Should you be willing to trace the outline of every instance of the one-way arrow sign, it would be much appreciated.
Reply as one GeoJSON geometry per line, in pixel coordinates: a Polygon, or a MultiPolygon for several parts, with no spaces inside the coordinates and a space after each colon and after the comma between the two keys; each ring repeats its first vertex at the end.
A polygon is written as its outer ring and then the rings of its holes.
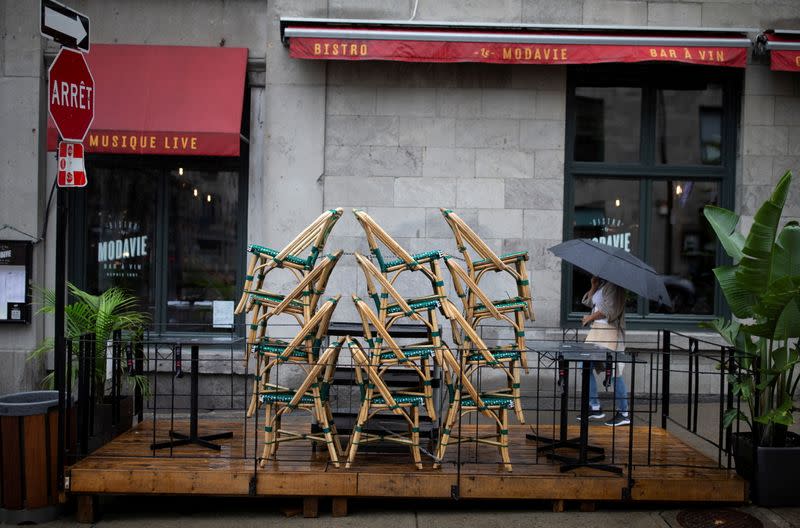
{"type": "Polygon", "coordinates": [[[89,18],[82,14],[54,0],[41,0],[41,34],[46,37],[70,48],[89,51],[89,18]]]}

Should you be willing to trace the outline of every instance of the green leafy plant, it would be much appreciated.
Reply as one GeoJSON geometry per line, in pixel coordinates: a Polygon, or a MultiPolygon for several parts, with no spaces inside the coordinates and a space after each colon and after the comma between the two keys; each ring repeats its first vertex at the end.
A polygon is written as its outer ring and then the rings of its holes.
{"type": "MultiPolygon", "coordinates": [[[[105,394],[105,383],[107,378],[106,363],[108,343],[117,329],[141,336],[150,314],[138,310],[138,299],[119,288],[113,287],[106,290],[99,295],[92,295],[69,283],[68,288],[75,301],[65,306],[65,338],[77,341],[82,335],[95,334],[95,364],[94,379],[97,396],[101,401],[105,394]]],[[[41,289],[42,305],[38,313],[55,313],[55,291],[47,289],[41,289]]],[[[30,359],[42,358],[45,354],[54,348],[54,340],[48,337],[30,355],[30,359]]],[[[149,383],[147,377],[142,375],[129,376],[130,382],[140,388],[145,396],[149,396],[149,383]]],[[[72,373],[76,378],[78,370],[77,346],[73,346],[72,373]]],[[[51,373],[42,380],[42,385],[51,389],[54,385],[54,373],[51,373]]]]}
{"type": "Polygon", "coordinates": [[[716,206],[706,206],[703,212],[728,255],[734,260],[734,264],[715,268],[714,273],[735,320],[719,319],[710,324],[735,350],[735,366],[729,374],[734,393],[748,406],[748,415],[733,408],[724,415],[725,427],[738,419],[745,421],[754,435],[754,441],[761,446],[781,447],[785,445],[787,428],[794,423],[794,413],[799,410],[794,401],[800,376],[796,371],[800,355],[800,257],[800,223],[789,220],[779,232],[780,220],[791,182],[791,172],[787,172],[779,181],[769,199],[761,205],[746,236],[736,230],[741,218],[733,212],[716,206]]]}

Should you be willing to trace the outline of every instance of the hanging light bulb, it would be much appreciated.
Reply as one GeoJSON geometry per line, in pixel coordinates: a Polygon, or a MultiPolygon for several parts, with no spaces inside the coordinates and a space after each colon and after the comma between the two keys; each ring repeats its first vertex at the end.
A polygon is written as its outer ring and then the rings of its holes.
{"type": "Polygon", "coordinates": [[[182,167],[179,167],[178,172],[178,173],[181,177],[184,173],[184,171],[182,167]]]}
{"type": "Polygon", "coordinates": [[[681,195],[683,192],[683,190],[680,184],[677,184],[675,190],[675,194],[677,195],[681,195]]]}
{"type": "Polygon", "coordinates": [[[194,197],[198,197],[198,190],[199,189],[195,188],[193,190],[193,195],[194,197]]]}
{"type": "Polygon", "coordinates": [[[211,196],[209,193],[207,196],[207,202],[210,203],[211,201],[211,196]]]}
{"type": "Polygon", "coordinates": [[[618,197],[615,201],[615,205],[616,207],[620,207],[621,203],[621,201],[618,197]]]}

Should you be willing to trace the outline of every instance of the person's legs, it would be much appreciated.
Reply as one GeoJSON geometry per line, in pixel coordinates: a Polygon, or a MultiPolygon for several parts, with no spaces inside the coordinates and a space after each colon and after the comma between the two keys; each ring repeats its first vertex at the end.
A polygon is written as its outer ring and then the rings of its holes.
{"type": "Polygon", "coordinates": [[[623,377],[620,375],[614,377],[615,404],[616,412],[611,420],[605,422],[605,425],[612,426],[629,425],[631,419],[628,410],[627,388],[623,377]]]}
{"type": "Polygon", "coordinates": [[[599,410],[601,407],[599,399],[598,392],[596,377],[594,371],[594,364],[590,364],[589,395],[589,404],[591,410],[599,410]]]}

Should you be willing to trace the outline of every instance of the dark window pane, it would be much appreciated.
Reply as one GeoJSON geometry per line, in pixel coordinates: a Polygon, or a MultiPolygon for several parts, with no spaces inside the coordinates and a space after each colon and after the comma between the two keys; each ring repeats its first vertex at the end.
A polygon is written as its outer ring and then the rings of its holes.
{"type": "Polygon", "coordinates": [[[581,161],[620,163],[639,162],[640,121],[641,109],[641,89],[626,87],[577,87],[576,92],[576,119],[574,160],[581,161]]]}
{"type": "Polygon", "coordinates": [[[661,164],[692,164],[721,165],[722,87],[712,85],[703,90],[657,90],[656,143],[656,161],[661,164]]]}
{"type": "Polygon", "coordinates": [[[650,231],[649,262],[658,272],[664,275],[673,305],[672,309],[650,304],[650,312],[662,312],[705,315],[714,313],[714,291],[715,279],[712,271],[715,265],[716,237],[702,214],[705,204],[718,204],[719,186],[718,182],[673,181],[669,182],[653,182],[652,187],[650,231]]]}
{"type": "Polygon", "coordinates": [[[234,172],[192,170],[175,171],[168,176],[168,199],[169,209],[168,232],[167,322],[169,330],[191,330],[210,328],[212,321],[212,300],[234,300],[236,262],[238,174],[234,172]]]}
{"type": "MultiPolygon", "coordinates": [[[[640,229],[640,184],[638,180],[624,180],[575,177],[573,238],[587,238],[616,247],[622,248],[638,256],[640,229]]],[[[581,304],[582,295],[590,288],[590,275],[574,266],[572,282],[573,286],[571,311],[582,312],[589,310],[581,304]]],[[[636,312],[636,296],[632,294],[628,297],[627,312],[636,312]]]]}
{"type": "Polygon", "coordinates": [[[87,287],[89,291],[99,293],[113,286],[120,287],[140,298],[143,308],[148,310],[152,317],[155,313],[153,273],[155,260],[156,192],[159,175],[152,170],[116,168],[92,167],[90,182],[87,188],[87,287]]]}

